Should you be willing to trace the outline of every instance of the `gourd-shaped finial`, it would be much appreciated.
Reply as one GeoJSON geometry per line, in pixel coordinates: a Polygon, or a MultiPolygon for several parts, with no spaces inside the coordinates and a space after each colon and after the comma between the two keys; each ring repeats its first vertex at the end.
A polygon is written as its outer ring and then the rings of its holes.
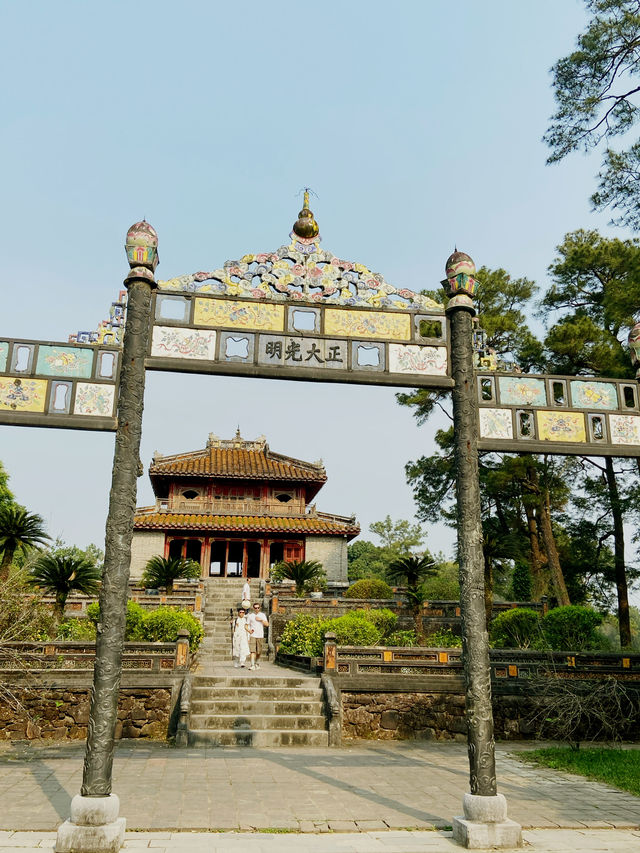
{"type": "Polygon", "coordinates": [[[319,235],[319,227],[309,206],[309,190],[305,187],[304,194],[304,199],[303,208],[299,213],[298,218],[293,226],[293,232],[299,237],[305,239],[313,239],[319,235]]]}

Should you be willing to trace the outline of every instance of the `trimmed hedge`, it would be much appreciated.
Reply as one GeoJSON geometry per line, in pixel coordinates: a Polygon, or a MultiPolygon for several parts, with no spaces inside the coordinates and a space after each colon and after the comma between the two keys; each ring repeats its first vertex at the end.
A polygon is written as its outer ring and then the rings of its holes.
{"type": "MultiPolygon", "coordinates": [[[[204,633],[201,624],[189,611],[167,607],[160,607],[152,611],[146,611],[136,602],[129,600],[127,604],[127,610],[125,628],[125,641],[136,642],[175,642],[178,636],[178,632],[182,627],[189,631],[190,638],[189,642],[191,651],[196,652],[204,633]]],[[[86,608],[88,617],[96,626],[100,618],[99,603],[93,603],[86,608]]]]}
{"type": "Polygon", "coordinates": [[[374,578],[366,578],[357,581],[350,586],[344,593],[344,598],[379,599],[393,599],[393,592],[391,588],[385,581],[374,578]]]}

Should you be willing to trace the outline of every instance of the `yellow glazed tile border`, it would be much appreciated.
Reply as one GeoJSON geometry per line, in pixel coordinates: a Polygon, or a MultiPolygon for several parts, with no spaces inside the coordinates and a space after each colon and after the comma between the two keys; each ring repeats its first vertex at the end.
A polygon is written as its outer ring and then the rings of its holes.
{"type": "Polygon", "coordinates": [[[324,330],[326,335],[353,338],[411,340],[411,315],[397,313],[325,308],[324,315],[324,330]]]}
{"type": "Polygon", "coordinates": [[[273,331],[284,331],[285,309],[283,305],[253,303],[231,300],[203,299],[195,299],[194,318],[194,324],[213,327],[229,327],[250,330],[273,331]]]}

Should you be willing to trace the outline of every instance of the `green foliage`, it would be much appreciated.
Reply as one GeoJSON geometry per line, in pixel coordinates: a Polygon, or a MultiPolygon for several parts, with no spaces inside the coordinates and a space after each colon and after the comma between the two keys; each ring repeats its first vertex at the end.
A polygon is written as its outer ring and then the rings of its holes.
{"type": "Polygon", "coordinates": [[[385,581],[375,578],[364,578],[355,582],[345,591],[344,596],[346,598],[379,599],[389,599],[393,598],[393,593],[391,588],[385,581]]]}
{"type": "Polygon", "coordinates": [[[306,590],[310,589],[321,588],[325,585],[326,575],[323,569],[322,564],[317,561],[311,560],[309,561],[294,561],[277,563],[271,570],[271,577],[273,581],[292,580],[295,584],[296,595],[303,596],[306,590]]]}
{"type": "Polygon", "coordinates": [[[459,582],[458,577],[458,567],[457,563],[441,560],[439,560],[436,565],[437,573],[424,581],[424,589],[427,601],[458,601],[460,596],[459,582]]]}
{"type": "Polygon", "coordinates": [[[408,555],[400,556],[391,563],[387,571],[389,577],[395,581],[406,581],[408,588],[416,588],[428,577],[433,577],[438,573],[434,562],[430,554],[426,553],[422,556],[408,555]]]}
{"type": "Polygon", "coordinates": [[[7,580],[0,584],[0,648],[4,648],[6,643],[13,642],[40,641],[54,637],[56,633],[56,619],[49,606],[43,603],[40,596],[29,587],[26,571],[16,571],[7,580]]]}
{"type": "Polygon", "coordinates": [[[388,514],[383,520],[374,522],[369,526],[370,531],[378,536],[383,544],[379,546],[367,540],[359,540],[348,546],[348,576],[350,581],[355,581],[366,578],[374,578],[385,579],[388,567],[394,560],[403,555],[410,553],[413,548],[419,547],[424,540],[425,536],[419,524],[413,524],[406,519],[392,520],[388,514]]]}
{"type": "Polygon", "coordinates": [[[602,615],[590,608],[577,605],[570,605],[550,610],[541,620],[543,635],[551,649],[561,651],[580,651],[598,648],[599,642],[597,630],[603,619],[602,615]]]}
{"type": "Polygon", "coordinates": [[[388,637],[394,630],[398,620],[398,616],[394,612],[387,608],[377,608],[375,609],[365,610],[366,618],[369,621],[379,630],[382,640],[386,641],[388,637]]]}
{"type": "MultiPolygon", "coordinates": [[[[138,603],[128,599],[126,610],[125,635],[125,641],[131,642],[142,641],[146,640],[142,626],[144,618],[147,613],[138,603]]],[[[94,602],[87,607],[87,617],[95,626],[100,620],[100,610],[98,602],[94,602]]]]}
{"type": "Polygon", "coordinates": [[[395,647],[413,647],[417,645],[417,640],[415,631],[411,630],[398,630],[389,635],[386,639],[386,643],[390,646],[395,647]]]}
{"type": "Polygon", "coordinates": [[[167,607],[160,607],[155,610],[145,613],[142,622],[142,633],[146,641],[153,642],[175,642],[178,638],[178,631],[183,628],[189,631],[189,642],[191,651],[196,652],[204,633],[201,624],[189,611],[167,607]]]}
{"type": "Polygon", "coordinates": [[[462,638],[458,635],[448,628],[442,628],[424,638],[421,645],[432,648],[457,648],[462,646],[462,638]]]}
{"type": "Polygon", "coordinates": [[[96,625],[91,619],[79,619],[71,618],[61,622],[58,626],[56,639],[76,641],[94,641],[96,638],[96,625]]]}
{"type": "Polygon", "coordinates": [[[565,747],[549,747],[518,754],[522,760],[534,762],[539,765],[579,775],[631,793],[640,797],[640,750],[629,749],[591,748],[576,750],[565,747]]]}
{"type": "Polygon", "coordinates": [[[23,552],[27,549],[39,545],[43,545],[50,538],[44,528],[44,521],[41,516],[29,512],[16,504],[6,503],[0,506],[0,551],[2,551],[2,561],[0,565],[0,579],[6,579],[11,563],[16,552],[23,552]]]}
{"type": "Polygon", "coordinates": [[[199,578],[201,573],[201,567],[196,561],[177,558],[154,556],[146,564],[141,581],[142,585],[148,588],[155,589],[165,586],[170,592],[173,588],[173,584],[176,579],[199,578]]]}
{"type": "Polygon", "coordinates": [[[515,561],[511,582],[511,599],[518,602],[531,601],[532,591],[532,581],[530,567],[526,562],[520,561],[515,561]]]}
{"type": "Polygon", "coordinates": [[[317,656],[322,654],[323,648],[323,639],[321,631],[323,619],[303,614],[299,614],[285,624],[281,637],[280,648],[283,653],[306,656],[317,656]]]}
{"type": "Polygon", "coordinates": [[[371,523],[369,528],[371,532],[379,536],[382,541],[383,546],[399,554],[404,554],[421,545],[424,540],[425,535],[419,524],[413,524],[403,518],[394,522],[388,514],[383,520],[371,523]]]}
{"type": "Polygon", "coordinates": [[[526,649],[540,644],[541,638],[541,622],[538,612],[527,608],[516,608],[500,613],[492,622],[490,628],[490,644],[497,648],[526,649]]]}
{"type": "Polygon", "coordinates": [[[0,463],[0,507],[10,505],[15,503],[14,495],[8,487],[9,476],[1,461],[0,463]]]}
{"type": "Polygon", "coordinates": [[[339,617],[323,621],[322,626],[322,636],[329,631],[336,634],[336,641],[338,645],[366,646],[376,646],[381,644],[382,633],[370,616],[373,611],[359,610],[350,612],[339,617]]]}
{"type": "Polygon", "coordinates": [[[630,132],[638,120],[637,97],[640,72],[640,8],[635,0],[586,0],[586,6],[592,16],[584,32],[578,36],[576,49],[553,66],[553,86],[557,107],[544,138],[552,151],[548,162],[557,162],[575,150],[588,151],[602,143],[607,144],[599,175],[599,189],[592,197],[593,205],[599,209],[609,206],[621,214],[615,222],[637,228],[640,223],[640,197],[638,183],[640,172],[640,143],[635,141],[624,151],[615,151],[607,146],[612,138],[630,132]]]}
{"type": "Polygon", "coordinates": [[[55,596],[58,615],[62,616],[68,595],[73,591],[77,591],[86,595],[92,596],[98,593],[101,576],[101,570],[83,557],[67,556],[53,556],[50,552],[40,556],[30,569],[30,584],[46,592],[55,596]]]}

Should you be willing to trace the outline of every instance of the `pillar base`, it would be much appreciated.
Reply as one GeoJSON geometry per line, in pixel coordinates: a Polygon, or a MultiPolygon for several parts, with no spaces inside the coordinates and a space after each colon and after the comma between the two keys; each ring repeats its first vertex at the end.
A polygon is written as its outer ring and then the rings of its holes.
{"type": "Polygon", "coordinates": [[[493,848],[514,848],[522,846],[522,833],[520,824],[507,818],[507,804],[503,795],[485,796],[466,794],[463,800],[464,817],[454,817],[453,824],[453,840],[468,849],[493,848]]]}
{"type": "Polygon", "coordinates": [[[71,802],[71,817],[58,828],[54,853],[117,853],[123,847],[126,824],[126,818],[118,818],[119,808],[119,799],[115,794],[104,797],[85,797],[77,794],[71,802]]]}

